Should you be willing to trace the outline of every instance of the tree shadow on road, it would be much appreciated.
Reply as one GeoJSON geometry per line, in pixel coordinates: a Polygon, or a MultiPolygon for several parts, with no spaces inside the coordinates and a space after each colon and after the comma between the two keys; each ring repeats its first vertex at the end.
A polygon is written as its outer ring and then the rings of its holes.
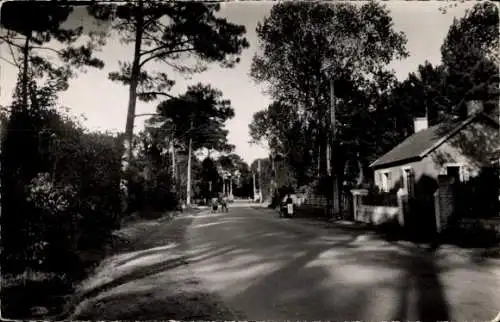
{"type": "Polygon", "coordinates": [[[370,297],[370,290],[360,287],[353,287],[339,291],[343,285],[338,285],[338,292],[332,292],[329,283],[332,273],[313,263],[323,252],[350,244],[355,238],[333,244],[321,246],[301,254],[266,276],[258,280],[231,300],[234,303],[243,303],[242,308],[252,312],[252,319],[266,319],[281,320],[286,319],[323,320],[330,320],[334,317],[341,318],[345,320],[354,320],[364,315],[364,306],[358,306],[370,297]],[[269,316],[272,311],[275,315],[269,316]]]}
{"type": "Polygon", "coordinates": [[[403,272],[400,276],[395,276],[393,285],[397,290],[398,296],[394,299],[397,303],[395,312],[387,314],[391,321],[396,321],[415,320],[426,322],[427,321],[450,321],[449,306],[439,275],[447,268],[439,268],[433,256],[414,249],[407,249],[406,253],[399,249],[381,249],[362,251],[352,254],[340,255],[339,260],[345,264],[353,264],[361,266],[366,266],[386,268],[403,272]]]}
{"type": "Polygon", "coordinates": [[[203,270],[209,278],[220,278],[222,287],[235,287],[232,297],[225,300],[239,313],[238,319],[246,319],[244,312],[252,312],[252,319],[286,319],[325,320],[340,319],[347,320],[374,319],[373,308],[377,306],[379,288],[389,288],[396,293],[390,307],[383,314],[379,311],[376,319],[408,320],[433,321],[450,319],[448,304],[439,276],[447,267],[438,266],[435,256],[422,254],[410,249],[402,250],[389,243],[369,248],[356,237],[365,233],[356,231],[334,232],[328,236],[320,236],[314,232],[285,226],[277,222],[253,225],[242,223],[241,216],[225,215],[217,226],[214,222],[220,218],[202,219],[185,232],[192,219],[179,223],[174,228],[181,250],[189,250],[177,259],[166,256],[172,249],[153,248],[164,240],[173,240],[173,236],[167,236],[170,230],[163,228],[146,235],[143,241],[133,248],[136,253],[129,253],[119,261],[117,265],[131,265],[131,269],[110,281],[100,284],[91,294],[93,298],[105,293],[104,299],[99,302],[101,306],[84,312],[77,317],[108,319],[209,319],[220,318],[212,312],[225,311],[223,319],[234,319],[229,312],[217,307],[216,300],[208,301],[207,297],[218,298],[205,290],[207,286],[203,285],[197,290],[176,293],[175,289],[186,288],[181,284],[167,284],[169,271],[186,263],[191,264],[174,271],[189,274],[190,270],[203,270]],[[358,271],[369,268],[370,277],[360,276],[360,272],[350,273],[351,281],[345,279],[346,266],[358,271]],[[388,270],[402,273],[393,279],[387,276],[388,270]],[[150,262],[136,265],[130,262],[150,258],[150,262]],[[369,279],[385,273],[381,282],[369,279]],[[329,258],[325,265],[323,253],[330,253],[329,258]],[[120,311],[119,305],[134,307],[120,311]],[[273,312],[276,316],[268,316],[269,312],[273,312]],[[117,289],[128,289],[120,293],[117,289]],[[206,226],[203,222],[215,224],[206,226]],[[181,241],[185,236],[188,241],[181,241]]]}
{"type": "MultiPolygon", "coordinates": [[[[224,229],[238,231],[239,236],[225,237],[222,242],[217,234],[221,231],[214,228],[214,235],[203,235],[203,248],[194,250],[189,259],[190,263],[199,265],[208,263],[212,266],[210,274],[216,275],[233,274],[239,271],[249,271],[267,263],[273,268],[267,271],[255,274],[256,278],[248,287],[228,300],[233,303],[241,303],[242,311],[253,312],[252,319],[288,319],[292,318],[307,319],[369,319],[373,318],[367,310],[372,304],[363,306],[362,303],[373,301],[377,296],[377,287],[387,287],[383,285],[376,285],[378,281],[348,282],[336,277],[336,267],[349,264],[361,268],[373,268],[371,273],[376,275],[377,266],[400,272],[401,278],[387,279],[381,283],[390,283],[389,287],[399,295],[393,299],[394,313],[389,307],[382,318],[397,320],[417,319],[424,321],[449,320],[449,308],[439,276],[440,272],[432,256],[394,250],[394,246],[386,242],[387,247],[382,246],[378,249],[366,250],[363,244],[353,243],[364,231],[344,231],[337,236],[332,230],[332,241],[320,240],[318,234],[293,227],[287,227],[285,232],[280,223],[252,226],[250,231],[234,226],[241,224],[236,222],[232,223],[226,217],[224,229]],[[335,252],[337,261],[332,263],[332,269],[327,271],[318,265],[314,266],[315,260],[324,252],[335,252]],[[275,312],[277,316],[265,316],[269,312],[275,312]],[[297,312],[285,312],[291,307],[297,312]],[[282,307],[272,307],[273,304],[282,307]],[[415,309],[412,313],[410,307],[415,309]]],[[[242,279],[241,285],[246,283],[251,278],[242,279]]]]}
{"type": "Polygon", "coordinates": [[[450,320],[448,303],[445,296],[443,287],[439,278],[439,270],[436,266],[433,259],[428,256],[415,256],[410,256],[401,260],[403,266],[406,272],[403,277],[400,289],[400,297],[399,308],[392,320],[402,321],[416,318],[408,316],[408,310],[410,306],[409,297],[413,286],[416,290],[416,309],[417,319],[422,322],[445,321],[450,320]]]}

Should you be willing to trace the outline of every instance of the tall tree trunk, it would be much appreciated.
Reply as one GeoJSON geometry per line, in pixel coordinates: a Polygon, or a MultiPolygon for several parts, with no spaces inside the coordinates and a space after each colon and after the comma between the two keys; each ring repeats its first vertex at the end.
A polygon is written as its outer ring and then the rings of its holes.
{"type": "MultiPolygon", "coordinates": [[[[334,80],[332,77],[330,80],[330,128],[331,138],[329,141],[329,147],[330,147],[328,155],[333,159],[333,150],[337,147],[336,142],[336,109],[334,80]]],[[[339,186],[340,184],[338,178],[339,169],[334,167],[335,162],[332,162],[330,169],[331,176],[333,177],[333,194],[332,198],[333,204],[333,214],[337,215],[341,212],[340,205],[340,195],[339,186]]],[[[338,150],[334,152],[337,153],[336,159],[337,158],[341,157],[338,150]]]]}
{"type": "MultiPolygon", "coordinates": [[[[31,30],[27,32],[24,46],[23,47],[23,63],[22,78],[21,91],[22,89],[21,98],[21,109],[25,110],[28,109],[28,85],[29,79],[28,75],[29,65],[29,46],[32,36],[32,32],[31,30]]],[[[27,247],[25,247],[25,258],[32,258],[32,247],[29,246],[32,244],[31,235],[31,220],[27,219],[25,221],[25,240],[27,244],[27,247]]],[[[31,273],[31,267],[32,263],[28,259],[27,263],[27,267],[26,272],[29,275],[22,280],[25,287],[27,282],[27,278],[31,273]]]]}
{"type": "Polygon", "coordinates": [[[320,177],[321,175],[321,145],[319,142],[318,146],[317,163],[317,177],[320,177]]]}
{"type": "Polygon", "coordinates": [[[328,134],[326,141],[326,147],[325,156],[326,168],[327,176],[331,176],[332,175],[331,162],[331,153],[332,155],[331,146],[331,138],[328,134]]]}
{"type": "Polygon", "coordinates": [[[23,55],[22,88],[22,107],[23,109],[27,109],[28,103],[28,84],[29,80],[28,78],[29,50],[29,46],[32,36],[32,31],[29,31],[26,36],[25,43],[23,47],[23,55]]]}
{"type": "Polygon", "coordinates": [[[335,174],[336,182],[335,180],[336,188],[336,192],[335,196],[336,196],[337,205],[336,214],[339,215],[342,213],[343,205],[343,183],[346,177],[345,173],[345,169],[347,164],[347,160],[342,153],[341,156],[338,148],[336,151],[339,156],[337,161],[334,166],[336,170],[335,174]]]}
{"type": "Polygon", "coordinates": [[[187,194],[186,199],[186,205],[189,206],[191,205],[191,169],[192,149],[192,138],[189,139],[188,152],[188,156],[187,175],[187,186],[186,190],[187,194]]]}
{"type": "Polygon", "coordinates": [[[131,176],[130,175],[129,170],[133,157],[133,149],[132,145],[137,95],[138,78],[140,73],[140,54],[143,34],[144,18],[142,8],[143,2],[139,0],[137,6],[135,29],[136,27],[135,34],[134,57],[132,65],[129,89],[129,98],[126,124],[124,142],[124,153],[122,159],[122,170],[124,175],[121,186],[124,191],[125,199],[124,205],[127,210],[129,207],[129,188],[131,176]]]}

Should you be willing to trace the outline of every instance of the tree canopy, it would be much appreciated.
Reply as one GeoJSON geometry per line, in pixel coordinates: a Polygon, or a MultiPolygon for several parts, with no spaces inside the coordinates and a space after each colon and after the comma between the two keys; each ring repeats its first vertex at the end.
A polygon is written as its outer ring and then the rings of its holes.
{"type": "Polygon", "coordinates": [[[447,97],[449,104],[455,107],[455,113],[462,116],[465,112],[465,101],[470,100],[481,100],[485,102],[486,111],[490,112],[498,106],[500,76],[499,71],[499,11],[497,5],[488,1],[475,4],[461,19],[455,19],[446,36],[441,48],[442,62],[447,74],[445,78],[446,90],[442,95],[447,97]]]}
{"type": "Polygon", "coordinates": [[[372,121],[376,128],[368,127],[362,123],[380,115],[385,117],[390,113],[383,113],[386,108],[383,103],[387,94],[394,86],[395,79],[391,72],[386,70],[386,65],[395,59],[407,57],[405,34],[394,30],[392,19],[384,5],[374,2],[358,5],[347,3],[327,3],[285,2],[274,6],[269,17],[257,25],[257,33],[260,44],[258,53],[253,57],[251,75],[256,81],[265,83],[274,101],[266,110],[256,113],[250,128],[250,133],[254,141],[266,140],[272,152],[281,152],[295,171],[300,185],[312,179],[317,172],[314,168],[324,168],[323,158],[325,154],[328,129],[327,110],[330,103],[329,80],[333,79],[335,91],[338,136],[344,147],[337,148],[335,158],[339,161],[366,149],[365,143],[374,144],[373,139],[383,128],[372,121]],[[380,113],[371,113],[378,109],[380,113]],[[355,117],[360,122],[353,122],[355,117]]]}
{"type": "Polygon", "coordinates": [[[89,7],[89,12],[98,19],[112,21],[110,31],[119,35],[123,43],[132,44],[138,49],[130,61],[125,60],[120,62],[120,70],[109,74],[110,79],[130,86],[133,77],[137,83],[137,90],[138,98],[145,101],[150,101],[156,99],[158,95],[168,95],[168,91],[174,84],[173,79],[163,71],[148,71],[145,67],[150,62],[158,62],[170,67],[175,71],[181,73],[195,73],[205,70],[207,62],[218,62],[227,67],[231,67],[239,61],[239,55],[243,49],[248,47],[248,41],[242,36],[246,33],[244,26],[236,25],[214,15],[220,9],[220,5],[216,3],[186,2],[161,2],[127,1],[122,4],[116,5],[99,4],[89,7]]]}
{"type": "Polygon", "coordinates": [[[169,99],[159,104],[156,111],[160,115],[159,119],[169,120],[166,126],[171,126],[175,137],[179,139],[187,148],[188,139],[193,139],[193,150],[198,150],[204,148],[220,151],[230,151],[234,147],[228,143],[227,138],[228,131],[225,128],[225,122],[234,117],[234,111],[229,100],[223,98],[222,92],[208,85],[198,84],[189,87],[185,93],[176,98],[169,99]]]}
{"type": "MultiPolygon", "coordinates": [[[[220,8],[219,4],[213,3],[191,2],[148,2],[141,0],[137,1],[127,1],[120,5],[96,4],[89,7],[89,13],[99,19],[112,22],[110,32],[118,35],[122,43],[133,45],[133,54],[129,61],[119,61],[120,70],[109,74],[111,80],[121,82],[129,87],[129,97],[126,126],[125,126],[123,167],[124,173],[128,173],[127,169],[132,158],[132,142],[137,99],[148,101],[156,100],[159,95],[174,98],[168,92],[174,84],[173,78],[163,71],[148,71],[144,66],[149,62],[158,62],[170,67],[175,71],[183,74],[200,72],[204,70],[207,62],[219,62],[225,67],[232,67],[239,60],[238,56],[244,48],[248,47],[248,43],[244,37],[245,30],[244,26],[233,24],[215,14],[220,8]]],[[[124,177],[122,186],[127,188],[127,178],[124,177]]],[[[211,138],[216,136],[212,133],[211,138]]]]}
{"type": "Polygon", "coordinates": [[[19,89],[21,94],[13,105],[27,105],[29,95],[33,104],[37,104],[37,89],[47,93],[68,90],[68,80],[75,75],[75,68],[81,70],[86,66],[100,68],[104,67],[104,62],[94,56],[95,51],[102,45],[101,38],[93,34],[83,34],[83,26],[68,28],[63,25],[73,11],[73,6],[69,3],[50,1],[51,2],[13,1],[5,4],[2,8],[2,34],[0,34],[0,46],[4,47],[10,55],[0,57],[5,61],[19,69],[20,73],[19,82],[19,89]],[[49,47],[44,45],[55,40],[59,45],[49,47]],[[57,58],[56,63],[52,58],[57,58]],[[85,40],[82,36],[87,36],[85,40]]]}
{"type": "MultiPolygon", "coordinates": [[[[256,27],[259,41],[259,52],[253,57],[251,74],[258,82],[266,82],[273,97],[277,99],[287,96],[293,97],[306,107],[312,104],[308,101],[317,96],[318,86],[322,87],[327,79],[325,71],[339,81],[365,73],[370,73],[382,68],[393,59],[406,57],[407,53],[405,49],[406,38],[403,34],[394,31],[392,20],[387,9],[382,5],[372,2],[359,6],[348,3],[327,3],[288,2],[275,5],[267,18],[256,27]]],[[[320,90],[319,95],[328,94],[320,90]]]]}
{"type": "Polygon", "coordinates": [[[466,100],[479,100],[484,102],[485,112],[498,116],[499,82],[498,30],[499,26],[498,7],[490,2],[481,2],[472,7],[462,18],[454,20],[441,46],[442,63],[438,65],[433,65],[428,62],[419,65],[416,72],[410,73],[404,81],[398,83],[391,95],[392,104],[397,105],[412,115],[423,116],[427,114],[430,125],[455,117],[466,118],[466,100]]]}

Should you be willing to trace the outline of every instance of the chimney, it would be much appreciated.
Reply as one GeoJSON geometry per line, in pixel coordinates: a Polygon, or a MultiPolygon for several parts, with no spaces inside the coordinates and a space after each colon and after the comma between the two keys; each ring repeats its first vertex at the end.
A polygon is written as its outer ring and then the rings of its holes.
{"type": "Polygon", "coordinates": [[[466,102],[467,112],[467,116],[470,116],[479,112],[482,112],[483,110],[483,102],[478,100],[471,100],[466,102]]]}
{"type": "Polygon", "coordinates": [[[415,133],[419,132],[428,128],[428,121],[427,117],[418,117],[414,118],[414,133],[415,133]]]}

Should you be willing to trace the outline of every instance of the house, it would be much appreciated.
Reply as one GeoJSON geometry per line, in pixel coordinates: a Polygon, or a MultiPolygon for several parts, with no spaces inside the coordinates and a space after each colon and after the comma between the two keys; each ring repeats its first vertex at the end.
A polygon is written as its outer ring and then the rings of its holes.
{"type": "Polygon", "coordinates": [[[429,127],[426,118],[415,118],[414,123],[414,133],[398,145],[370,165],[374,172],[374,183],[381,190],[387,192],[402,188],[409,196],[413,196],[420,187],[432,194],[437,187],[438,176],[443,175],[450,176],[461,182],[467,181],[469,178],[477,176],[482,168],[491,165],[491,161],[494,154],[500,147],[499,122],[482,111],[482,104],[477,101],[471,101],[467,103],[468,111],[467,119],[460,121],[453,121],[442,123],[429,127]]]}

